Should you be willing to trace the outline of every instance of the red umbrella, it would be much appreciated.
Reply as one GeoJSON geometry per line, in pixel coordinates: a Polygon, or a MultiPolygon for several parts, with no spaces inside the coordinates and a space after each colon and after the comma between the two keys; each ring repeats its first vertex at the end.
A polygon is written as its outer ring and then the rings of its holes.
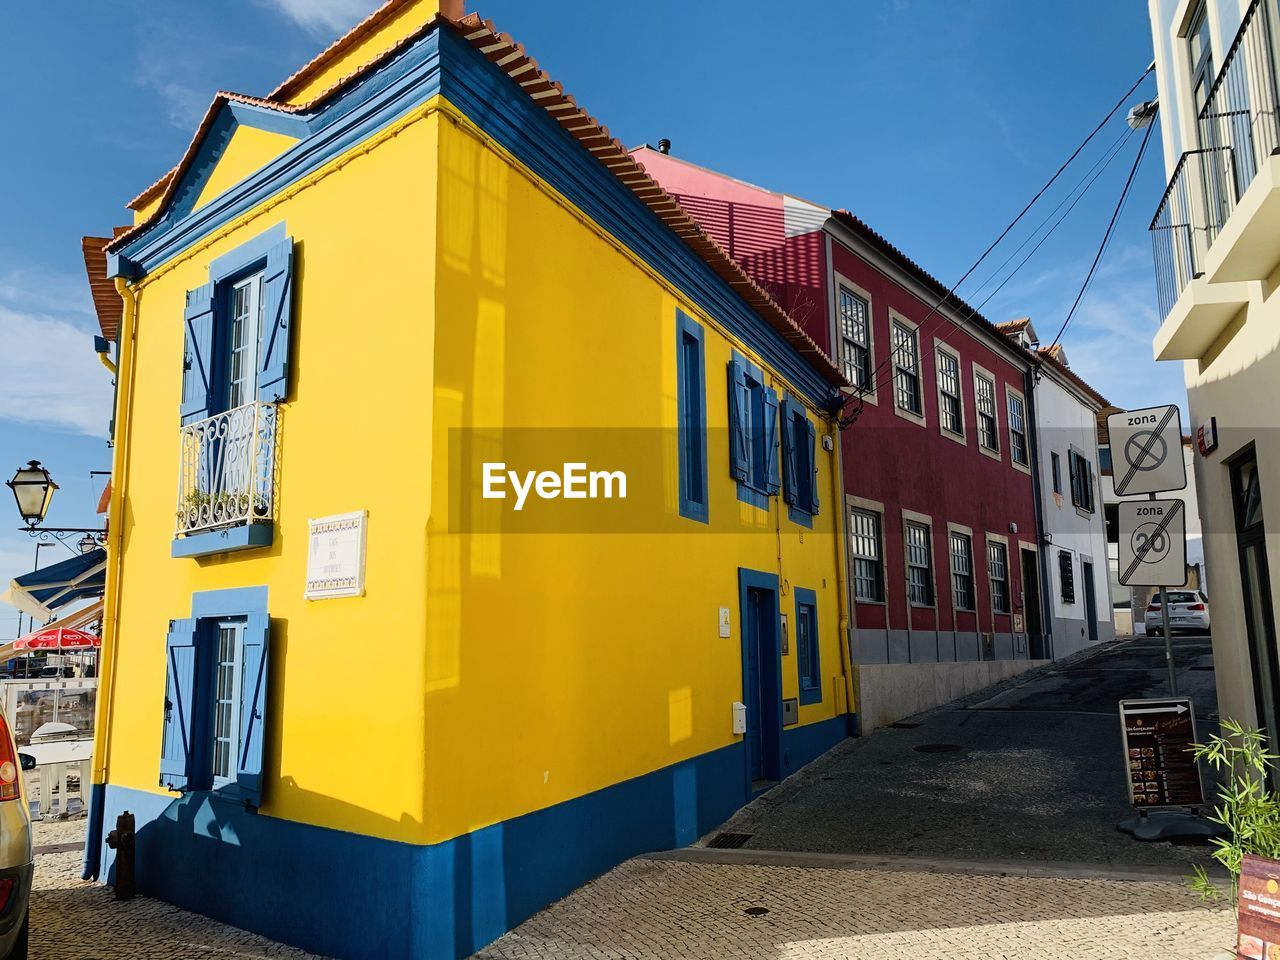
{"type": "Polygon", "coordinates": [[[101,637],[80,630],[61,627],[51,627],[35,631],[15,640],[12,645],[13,650],[50,650],[54,651],[81,650],[101,647],[101,637]]]}

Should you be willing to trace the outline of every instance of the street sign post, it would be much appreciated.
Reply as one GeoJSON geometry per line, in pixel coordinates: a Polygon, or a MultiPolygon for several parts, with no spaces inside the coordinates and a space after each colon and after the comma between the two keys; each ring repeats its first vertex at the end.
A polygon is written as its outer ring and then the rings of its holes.
{"type": "Polygon", "coordinates": [[[1203,803],[1203,790],[1198,765],[1191,751],[1196,739],[1194,710],[1190,698],[1124,700],[1119,703],[1124,754],[1128,776],[1131,805],[1140,809],[1174,806],[1193,806],[1203,803]]]}
{"type": "Polygon", "coordinates": [[[1112,456],[1114,490],[1119,497],[1165,492],[1184,489],[1187,482],[1183,454],[1180,412],[1176,404],[1121,412],[1110,415],[1107,420],[1112,456]]]}
{"type": "Polygon", "coordinates": [[[1121,585],[1166,587],[1184,585],[1186,580],[1186,506],[1182,500],[1148,500],[1144,501],[1123,501],[1118,504],[1118,578],[1121,585]]]}

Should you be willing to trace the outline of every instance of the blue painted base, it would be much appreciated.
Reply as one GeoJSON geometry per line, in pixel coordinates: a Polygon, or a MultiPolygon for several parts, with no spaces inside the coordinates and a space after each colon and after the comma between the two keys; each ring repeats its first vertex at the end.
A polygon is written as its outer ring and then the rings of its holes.
{"type": "MultiPolygon", "coordinates": [[[[132,811],[137,823],[138,891],[292,945],[339,958],[411,957],[450,960],[471,954],[552,902],[633,855],[686,845],[727,818],[745,802],[743,746],[739,743],[587,795],[438,844],[417,846],[276,819],[202,793],[170,798],[111,785],[100,791],[105,830],[111,830],[120,812],[132,811]]],[[[845,716],[787,730],[782,744],[788,773],[826,751],[846,735],[845,716]]],[[[102,875],[111,881],[115,853],[101,844],[102,831],[90,829],[99,849],[87,852],[86,863],[101,857],[102,875]]]]}

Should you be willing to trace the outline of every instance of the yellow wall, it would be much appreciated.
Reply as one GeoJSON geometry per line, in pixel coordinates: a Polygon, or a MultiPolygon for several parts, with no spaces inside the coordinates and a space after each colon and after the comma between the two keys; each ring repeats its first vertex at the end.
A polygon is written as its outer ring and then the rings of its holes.
{"type": "Polygon", "coordinates": [[[291,104],[301,104],[309,102],[345,78],[355,73],[382,53],[403,40],[432,20],[440,9],[440,0],[410,0],[358,43],[326,65],[285,99],[291,104]]]}
{"type": "Polygon", "coordinates": [[[227,189],[261,168],[298,142],[297,138],[240,124],[233,133],[196,201],[194,208],[200,208],[227,189]]]}
{"type": "MultiPolygon", "coordinates": [[[[442,126],[437,316],[441,317],[435,364],[436,448],[430,550],[428,728],[429,838],[436,841],[553,804],[732,743],[731,703],[742,698],[738,567],[782,575],[781,605],[794,633],[794,585],[817,590],[824,700],[801,708],[802,723],[833,717],[843,700],[838,642],[837,569],[832,455],[818,448],[823,509],[809,532],[779,515],[780,496],[769,513],[739,502],[728,470],[726,369],[734,343],[695,305],[683,299],[513,160],[483,143],[467,123],[442,126]],[[629,529],[661,532],[480,534],[450,532],[448,499],[457,486],[447,469],[450,429],[486,433],[499,454],[527,458],[539,446],[519,428],[579,428],[581,458],[596,468],[638,465],[629,478],[637,510],[659,509],[662,515],[623,519],[629,529]],[[676,307],[705,325],[710,526],[679,517],[676,490],[676,307]],[[718,637],[718,607],[732,608],[732,637],[718,637]]],[[[542,466],[559,466],[559,454],[576,443],[549,429],[542,466]]],[[[797,696],[795,637],[783,664],[784,697],[797,696]]]]}
{"type": "MultiPolygon", "coordinates": [[[[409,842],[433,842],[544,807],[732,743],[731,703],[742,698],[738,567],[782,575],[781,609],[794,626],[794,586],[817,591],[824,701],[800,709],[803,724],[831,718],[844,709],[838,611],[838,495],[832,455],[818,449],[822,511],[810,532],[779,515],[740,503],[728,474],[726,366],[735,345],[712,320],[444,105],[446,123],[430,107],[397,124],[363,155],[347,156],[141,281],[130,415],[115,468],[122,492],[123,562],[106,759],[108,782],[157,793],[167,621],[188,615],[195,591],[268,584],[273,657],[264,814],[409,842]],[[283,220],[296,243],[294,381],[282,412],[277,523],[272,547],[200,560],[172,558],[184,291],[206,282],[209,262],[283,220]],[[460,427],[504,456],[567,451],[580,441],[593,467],[629,467],[632,488],[618,516],[628,533],[494,532],[491,512],[459,533],[451,448],[460,427]],[[705,325],[710,527],[678,517],[676,489],[676,307],[705,325]],[[365,597],[308,602],[303,599],[308,517],[369,510],[365,597]],[[565,428],[541,447],[520,429],[565,428]],[[718,637],[717,609],[732,609],[732,637],[718,637]]],[[[784,697],[797,695],[795,636],[783,665],[784,697]]]]}
{"type": "Polygon", "coordinates": [[[425,433],[431,414],[434,260],[436,116],[408,121],[370,153],[350,159],[338,174],[318,177],[283,201],[265,205],[228,232],[157,270],[140,284],[133,405],[115,474],[123,483],[123,542],[123,566],[106,776],[112,783],[157,792],[165,666],[163,652],[168,619],[189,616],[192,592],[267,584],[273,627],[273,671],[265,814],[409,841],[422,838],[423,786],[411,763],[423,750],[425,532],[430,506],[424,494],[432,453],[425,433]],[[281,482],[274,544],[269,548],[198,560],[172,558],[185,291],[206,282],[209,261],[282,221],[296,242],[294,381],[281,412],[281,482]],[[364,508],[370,510],[365,598],[304,601],[308,518],[364,508]]]}

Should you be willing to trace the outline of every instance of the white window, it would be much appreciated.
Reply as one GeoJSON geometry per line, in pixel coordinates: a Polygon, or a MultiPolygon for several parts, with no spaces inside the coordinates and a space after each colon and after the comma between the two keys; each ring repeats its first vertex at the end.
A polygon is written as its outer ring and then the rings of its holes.
{"type": "Polygon", "coordinates": [[[1025,410],[1024,402],[1021,396],[1010,392],[1008,396],[1008,418],[1010,438],[1010,453],[1014,462],[1025,466],[1029,464],[1027,445],[1025,410]]]}
{"type": "Polygon", "coordinates": [[[979,372],[975,377],[975,394],[978,428],[978,439],[981,446],[993,452],[999,452],[999,447],[996,405],[996,391],[994,381],[979,372]]]}
{"type": "Polygon", "coordinates": [[[1006,613],[1010,612],[1009,597],[1007,546],[1003,543],[998,541],[988,541],[987,547],[988,555],[988,572],[991,591],[993,612],[1006,613]]]}
{"type": "Polygon", "coordinates": [[[241,668],[239,652],[243,645],[245,622],[240,620],[218,622],[215,668],[215,691],[211,729],[212,741],[212,775],[215,788],[234,781],[236,774],[236,753],[239,736],[241,705],[241,668]]]}
{"type": "Polygon", "coordinates": [[[227,408],[232,409],[257,400],[257,379],[261,346],[262,322],[262,294],[263,274],[259,272],[234,284],[231,289],[227,394],[227,408]]]}
{"type": "Polygon", "coordinates": [[[854,508],[850,511],[850,533],[854,572],[855,598],[861,601],[880,602],[884,601],[882,551],[880,517],[875,512],[854,508]]]}
{"type": "Polygon", "coordinates": [[[839,289],[839,305],[842,369],[845,376],[854,386],[864,390],[871,390],[870,306],[867,300],[841,285],[839,289]]]}
{"type": "Polygon", "coordinates": [[[905,524],[906,549],[908,568],[908,588],[910,603],[928,606],[933,604],[933,587],[932,564],[929,527],[921,523],[909,521],[905,524]]]}
{"type": "Polygon", "coordinates": [[[894,321],[892,326],[895,370],[895,403],[898,408],[917,416],[922,415],[923,411],[921,397],[919,363],[919,347],[916,331],[900,321],[894,321]]]}
{"type": "Polygon", "coordinates": [[[937,371],[940,400],[940,417],[941,425],[944,429],[957,436],[964,436],[961,390],[960,364],[957,356],[944,349],[939,349],[937,353],[937,371]]]}
{"type": "Polygon", "coordinates": [[[953,604],[957,609],[971,610],[975,608],[973,585],[972,558],[972,544],[970,535],[953,531],[950,534],[950,548],[953,596],[953,604]]]}

